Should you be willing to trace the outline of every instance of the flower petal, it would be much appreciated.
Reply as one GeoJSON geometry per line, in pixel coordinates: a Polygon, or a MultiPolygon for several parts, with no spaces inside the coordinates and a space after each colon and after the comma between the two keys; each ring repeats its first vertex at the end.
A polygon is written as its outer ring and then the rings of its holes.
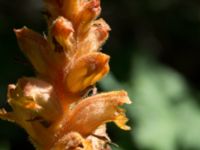
{"type": "Polygon", "coordinates": [[[56,51],[57,50],[52,48],[52,47],[47,40],[47,39],[40,35],[40,34],[33,31],[25,27],[24,28],[15,30],[16,35],[18,40],[19,45],[21,49],[31,62],[38,73],[41,75],[49,77],[50,76],[55,76],[56,72],[58,72],[58,70],[63,70],[63,66],[67,66],[66,65],[68,62],[66,54],[65,55],[64,51],[60,52],[56,51]]]}
{"type": "Polygon", "coordinates": [[[79,38],[84,35],[88,32],[91,26],[93,21],[98,17],[101,11],[100,2],[100,0],[89,0],[91,1],[86,1],[82,4],[83,6],[81,10],[77,16],[77,17],[74,23],[75,25],[74,24],[76,31],[77,29],[77,33],[79,37],[79,38]]]}
{"type": "Polygon", "coordinates": [[[112,92],[99,94],[90,97],[83,100],[72,110],[71,114],[69,114],[69,119],[68,119],[63,132],[64,133],[72,131],[76,131],[80,133],[81,135],[85,136],[90,134],[99,126],[107,122],[109,122],[114,121],[121,129],[128,130],[131,128],[126,125],[126,123],[128,120],[125,115],[123,110],[117,107],[125,103],[130,104],[131,102],[128,97],[126,92],[124,91],[115,91],[117,92],[112,92]]]}
{"type": "Polygon", "coordinates": [[[82,91],[88,87],[89,86],[94,84],[104,76],[109,70],[108,62],[109,60],[109,56],[101,53],[90,53],[81,57],[75,62],[71,65],[71,69],[69,71],[69,75],[68,73],[65,80],[66,84],[66,89],[71,92],[74,93],[82,91]]]}
{"type": "Polygon", "coordinates": [[[63,0],[62,10],[62,14],[60,15],[62,15],[68,19],[73,21],[76,17],[79,12],[80,8],[80,1],[82,0],[63,0]]]}
{"type": "Polygon", "coordinates": [[[101,46],[102,46],[107,39],[109,35],[109,31],[111,30],[107,23],[102,19],[100,19],[95,21],[94,21],[90,29],[90,30],[87,35],[80,38],[80,41],[78,45],[78,52],[81,54],[86,54],[84,53],[99,51],[101,46]]]}
{"type": "Polygon", "coordinates": [[[11,106],[12,106],[13,110],[17,116],[23,120],[28,120],[33,119],[34,116],[37,117],[39,116],[48,121],[53,120],[57,117],[60,112],[58,101],[57,102],[53,91],[53,87],[48,83],[38,79],[32,78],[23,78],[18,81],[18,82],[16,86],[14,85],[10,85],[8,91],[8,96],[9,100],[8,101],[11,106]]]}
{"type": "Polygon", "coordinates": [[[16,120],[13,113],[12,112],[8,112],[3,108],[1,108],[0,111],[0,118],[4,120],[7,120],[11,122],[15,122],[16,120]]]}
{"type": "Polygon", "coordinates": [[[74,30],[72,25],[71,22],[63,17],[59,17],[53,22],[52,27],[51,33],[53,37],[53,39],[54,37],[56,41],[57,39],[57,41],[68,54],[73,50],[74,45],[73,45],[75,42],[74,36],[73,34],[74,30]]]}
{"type": "Polygon", "coordinates": [[[18,40],[19,45],[21,49],[31,62],[32,64],[38,73],[44,74],[49,71],[47,71],[48,67],[48,63],[47,59],[48,51],[50,48],[50,47],[46,39],[39,34],[25,27],[24,28],[15,30],[16,35],[18,40]]]}

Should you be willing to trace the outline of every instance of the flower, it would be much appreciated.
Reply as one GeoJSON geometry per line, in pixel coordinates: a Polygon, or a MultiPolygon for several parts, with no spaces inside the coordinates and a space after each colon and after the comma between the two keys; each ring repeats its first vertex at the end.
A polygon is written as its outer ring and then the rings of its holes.
{"type": "Polygon", "coordinates": [[[70,150],[105,150],[109,149],[108,142],[110,141],[106,133],[105,127],[105,123],[110,122],[115,122],[121,128],[125,130],[131,129],[125,124],[128,120],[125,115],[124,110],[118,107],[125,103],[129,104],[131,103],[125,91],[118,91],[103,93],[94,92],[92,96],[87,95],[88,91],[92,90],[95,83],[104,77],[109,71],[109,56],[100,52],[101,47],[107,39],[110,28],[103,19],[96,19],[100,13],[100,0],[91,0],[87,1],[73,0],[44,0],[46,8],[46,15],[48,27],[48,35],[43,36],[25,27],[21,29],[14,29],[16,34],[20,48],[30,61],[35,69],[36,73],[36,77],[24,77],[19,79],[16,85],[12,84],[8,85],[8,102],[12,108],[12,112],[8,112],[2,108],[0,112],[0,118],[15,122],[25,129],[28,133],[32,142],[37,149],[48,150],[59,150],[63,149],[70,150]]]}

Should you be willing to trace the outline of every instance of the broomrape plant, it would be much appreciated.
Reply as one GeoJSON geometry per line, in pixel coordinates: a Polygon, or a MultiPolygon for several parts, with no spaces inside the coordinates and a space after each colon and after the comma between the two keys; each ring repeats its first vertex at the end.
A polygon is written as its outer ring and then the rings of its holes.
{"type": "Polygon", "coordinates": [[[44,10],[48,27],[48,31],[47,35],[41,35],[25,27],[23,28],[14,30],[16,34],[20,48],[30,61],[35,69],[36,73],[36,77],[24,77],[18,80],[17,84],[10,84],[8,87],[8,102],[12,108],[12,112],[8,112],[4,109],[0,110],[0,118],[16,123],[26,130],[30,137],[31,141],[34,145],[36,149],[47,150],[107,150],[111,148],[108,145],[110,140],[106,133],[105,123],[110,122],[115,122],[121,129],[128,130],[131,128],[126,125],[127,119],[123,110],[117,106],[131,103],[125,91],[118,91],[103,93],[97,93],[94,87],[96,82],[98,81],[109,72],[109,56],[100,52],[101,47],[108,37],[108,33],[110,28],[103,19],[97,19],[101,11],[100,4],[100,0],[44,0],[45,10],[44,10]],[[93,94],[89,97],[88,93],[92,88],[93,94]]]}

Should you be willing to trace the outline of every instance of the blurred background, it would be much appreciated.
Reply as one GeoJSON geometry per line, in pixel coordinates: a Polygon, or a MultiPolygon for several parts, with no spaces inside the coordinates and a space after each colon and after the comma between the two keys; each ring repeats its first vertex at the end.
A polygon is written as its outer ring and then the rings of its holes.
{"type": "MultiPolygon", "coordinates": [[[[111,73],[102,80],[98,85],[100,89],[105,91],[123,89],[127,90],[134,104],[126,106],[128,116],[130,120],[129,124],[132,128],[131,132],[126,132],[119,129],[113,124],[109,124],[108,132],[114,143],[116,143],[120,146],[113,146],[113,150],[200,150],[200,47],[200,2],[196,0],[102,0],[102,16],[112,28],[109,39],[103,48],[103,51],[111,56],[110,67],[111,65],[111,73]]],[[[1,52],[0,57],[0,107],[9,106],[6,102],[6,92],[8,83],[16,83],[17,79],[23,76],[34,76],[34,71],[20,51],[12,28],[20,28],[25,25],[41,33],[45,31],[46,26],[42,14],[42,0],[11,0],[13,1],[0,0],[0,48],[1,52]]],[[[24,130],[14,124],[0,120],[0,150],[13,150],[22,149],[29,150],[33,149],[24,130]]]]}

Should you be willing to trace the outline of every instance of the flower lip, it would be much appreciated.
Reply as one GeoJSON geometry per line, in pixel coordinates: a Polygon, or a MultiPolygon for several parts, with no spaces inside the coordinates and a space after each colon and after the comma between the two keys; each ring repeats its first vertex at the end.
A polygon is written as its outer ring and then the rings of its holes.
{"type": "Polygon", "coordinates": [[[81,135],[86,136],[90,134],[99,126],[108,122],[114,121],[119,127],[125,130],[130,130],[130,127],[127,126],[126,123],[128,120],[125,115],[123,110],[117,107],[124,104],[125,103],[130,104],[131,102],[129,98],[128,97],[126,92],[122,90],[123,91],[117,91],[99,94],[89,97],[84,99],[75,106],[70,113],[67,120],[64,124],[63,133],[66,132],[76,131],[80,133],[81,135]]]}
{"type": "Polygon", "coordinates": [[[100,53],[90,53],[88,54],[83,56],[79,58],[76,62],[77,63],[72,64],[71,68],[65,78],[66,86],[66,90],[67,90],[73,93],[81,92],[82,91],[88,87],[94,84],[104,76],[109,70],[109,66],[108,64],[110,56],[100,53]]]}

